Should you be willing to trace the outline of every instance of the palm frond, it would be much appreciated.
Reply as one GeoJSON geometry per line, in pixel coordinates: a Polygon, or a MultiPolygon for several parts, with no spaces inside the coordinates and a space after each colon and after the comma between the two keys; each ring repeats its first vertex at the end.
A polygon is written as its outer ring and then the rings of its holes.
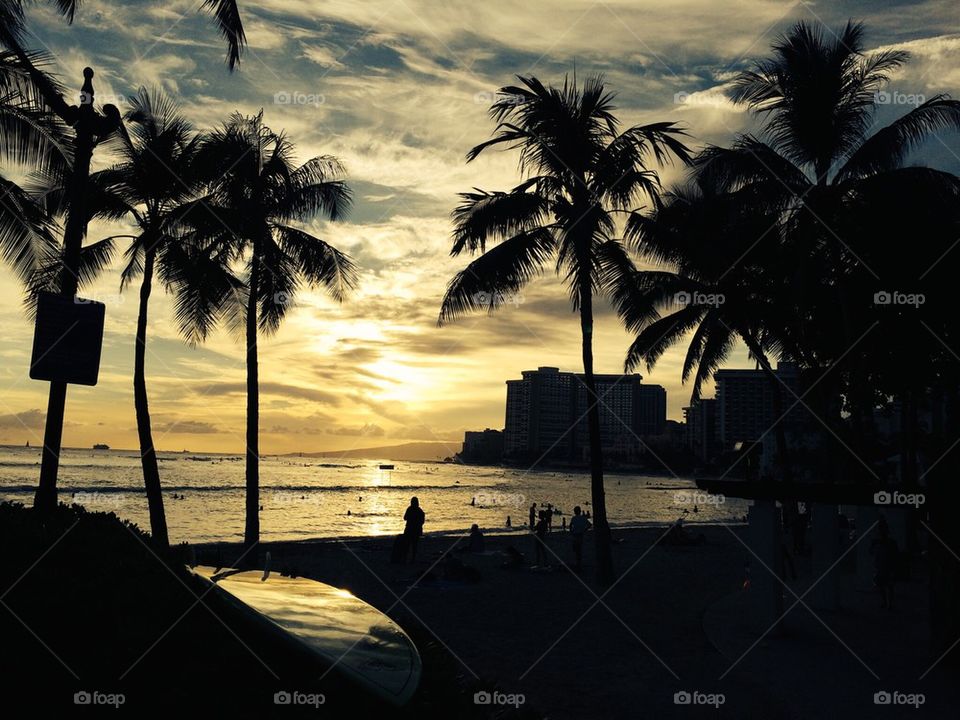
{"type": "Polygon", "coordinates": [[[519,292],[529,280],[541,272],[544,264],[556,247],[556,241],[552,233],[543,227],[520,233],[500,243],[475,259],[463,270],[456,274],[448,285],[442,303],[438,321],[441,326],[469,312],[486,309],[491,312],[510,300],[511,296],[519,292]]]}
{"type": "Polygon", "coordinates": [[[213,14],[214,20],[221,35],[227,41],[227,61],[229,69],[233,71],[240,62],[240,57],[244,49],[246,42],[245,32],[236,0],[204,0],[202,7],[213,14]]]}

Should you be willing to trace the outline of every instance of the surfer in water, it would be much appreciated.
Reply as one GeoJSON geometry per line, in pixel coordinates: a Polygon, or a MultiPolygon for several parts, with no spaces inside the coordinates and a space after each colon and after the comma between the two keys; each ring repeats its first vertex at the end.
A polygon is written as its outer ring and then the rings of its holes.
{"type": "Polygon", "coordinates": [[[417,497],[411,497],[410,505],[406,510],[403,518],[406,524],[404,530],[404,534],[409,551],[410,550],[412,561],[416,561],[416,556],[418,543],[423,531],[423,526],[425,522],[425,513],[419,506],[419,502],[417,497]]]}

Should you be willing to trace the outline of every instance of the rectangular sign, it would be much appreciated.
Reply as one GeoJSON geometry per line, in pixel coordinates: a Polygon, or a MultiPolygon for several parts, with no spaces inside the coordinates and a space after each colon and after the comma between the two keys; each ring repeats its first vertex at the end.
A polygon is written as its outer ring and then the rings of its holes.
{"type": "Polygon", "coordinates": [[[41,293],[38,300],[30,374],[31,379],[60,382],[93,386],[97,384],[102,345],[105,313],[105,307],[103,303],[77,298],[68,298],[52,293],[41,293]]]}

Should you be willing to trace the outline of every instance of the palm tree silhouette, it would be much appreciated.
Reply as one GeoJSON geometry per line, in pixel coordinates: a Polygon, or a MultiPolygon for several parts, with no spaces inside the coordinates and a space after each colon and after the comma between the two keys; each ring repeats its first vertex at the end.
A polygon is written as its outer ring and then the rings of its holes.
{"type": "MultiPolygon", "coordinates": [[[[48,112],[27,71],[14,53],[3,51],[0,56],[0,155],[9,163],[31,168],[46,176],[62,175],[68,171],[71,160],[67,129],[57,117],[48,112]]],[[[0,256],[23,282],[28,282],[41,260],[56,251],[57,244],[55,220],[49,216],[41,199],[32,194],[19,183],[0,174],[0,256]]],[[[29,58],[35,67],[44,67],[49,61],[48,56],[33,52],[29,58]]]]}
{"type": "Polygon", "coordinates": [[[122,289],[137,277],[141,278],[135,348],[134,397],[142,466],[153,540],[162,549],[169,544],[158,466],[152,433],[145,376],[148,309],[155,272],[176,297],[177,319],[182,333],[191,341],[202,341],[224,306],[226,296],[239,288],[239,282],[227,271],[228,256],[208,248],[189,246],[190,239],[179,232],[181,217],[193,207],[193,200],[202,186],[202,170],[195,162],[198,138],[175,104],[159,91],[149,92],[142,87],[130,100],[130,108],[125,115],[126,127],[121,136],[118,163],[91,176],[92,184],[103,187],[136,223],[138,230],[126,252],[127,263],[122,275],[122,289]]]}
{"type": "MultiPolygon", "coordinates": [[[[793,263],[775,237],[762,242],[777,224],[779,215],[756,211],[748,192],[742,194],[722,192],[709,185],[710,177],[698,177],[678,186],[666,194],[663,204],[648,215],[635,213],[628,219],[626,236],[654,269],[637,270],[633,286],[616,296],[617,311],[628,330],[638,333],[625,358],[625,371],[632,371],[642,363],[651,370],[669,347],[684,341],[688,342],[680,379],[685,383],[692,377],[691,404],[701,396],[702,387],[725,362],[739,338],[770,380],[774,417],[779,420],[783,414],[781,380],[775,375],[771,359],[801,360],[805,353],[795,342],[794,299],[789,289],[793,263]]],[[[790,480],[784,424],[778,421],[775,427],[778,461],[783,480],[790,480]]]]}
{"type": "Polygon", "coordinates": [[[535,77],[519,77],[521,85],[501,88],[489,114],[498,123],[493,138],[473,148],[466,157],[469,163],[487,149],[499,146],[520,150],[519,168],[525,179],[508,192],[479,191],[461,194],[462,204],[452,213],[455,227],[452,254],[483,253],[450,281],[439,313],[440,326],[471,310],[495,310],[538,274],[549,260],[555,259],[557,272],[563,274],[573,308],[580,313],[584,383],[587,389],[592,501],[599,583],[611,583],[614,574],[605,502],[599,410],[593,371],[593,303],[595,294],[611,297],[630,277],[635,267],[617,235],[616,212],[634,210],[640,199],[657,199],[660,179],[645,163],[651,157],[660,164],[672,155],[688,161],[687,150],[680,139],[685,133],[671,122],[635,126],[620,132],[610,94],[600,76],[588,78],[582,88],[566,77],[562,88],[546,87],[535,77]],[[487,241],[499,242],[487,251],[487,241]]]}
{"type": "Polygon", "coordinates": [[[247,293],[245,312],[231,319],[244,327],[247,353],[246,512],[244,543],[248,548],[259,541],[259,439],[258,332],[271,334],[278,329],[302,284],[322,287],[339,302],[357,283],[357,271],[351,259],[328,243],[293,224],[317,215],[336,220],[343,218],[351,203],[350,191],[342,178],[345,170],[335,157],[318,156],[297,167],[294,163],[294,146],[283,133],[276,133],[263,123],[263,111],[249,118],[235,113],[228,122],[205,138],[198,152],[198,163],[216,180],[210,185],[208,197],[186,216],[198,235],[216,247],[227,247],[244,262],[247,293]]]}

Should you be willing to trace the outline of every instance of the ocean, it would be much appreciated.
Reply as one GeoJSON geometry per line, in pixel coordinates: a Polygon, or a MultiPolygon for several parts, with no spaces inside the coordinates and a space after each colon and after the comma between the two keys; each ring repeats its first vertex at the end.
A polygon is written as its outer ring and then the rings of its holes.
{"type": "MultiPolygon", "coordinates": [[[[351,538],[390,535],[403,531],[402,515],[412,496],[417,496],[426,514],[425,532],[465,532],[474,522],[487,532],[505,531],[508,515],[515,529],[526,525],[530,503],[551,503],[563,513],[554,517],[555,527],[571,515],[575,505],[591,510],[588,472],[526,471],[522,469],[398,461],[270,456],[261,459],[261,539],[265,541],[316,538],[351,538]],[[394,470],[379,470],[381,463],[394,463],[394,470]]],[[[241,541],[244,522],[244,456],[201,453],[158,453],[171,542],[241,541]]],[[[609,520],[615,526],[665,525],[682,516],[688,523],[738,521],[748,511],[745,500],[705,496],[689,478],[609,473],[605,482],[609,520]]],[[[149,523],[138,452],[129,450],[63,449],[58,484],[61,502],[76,502],[91,510],[112,511],[148,530],[149,523]]],[[[31,504],[39,474],[40,448],[0,447],[0,499],[31,504]]]]}

